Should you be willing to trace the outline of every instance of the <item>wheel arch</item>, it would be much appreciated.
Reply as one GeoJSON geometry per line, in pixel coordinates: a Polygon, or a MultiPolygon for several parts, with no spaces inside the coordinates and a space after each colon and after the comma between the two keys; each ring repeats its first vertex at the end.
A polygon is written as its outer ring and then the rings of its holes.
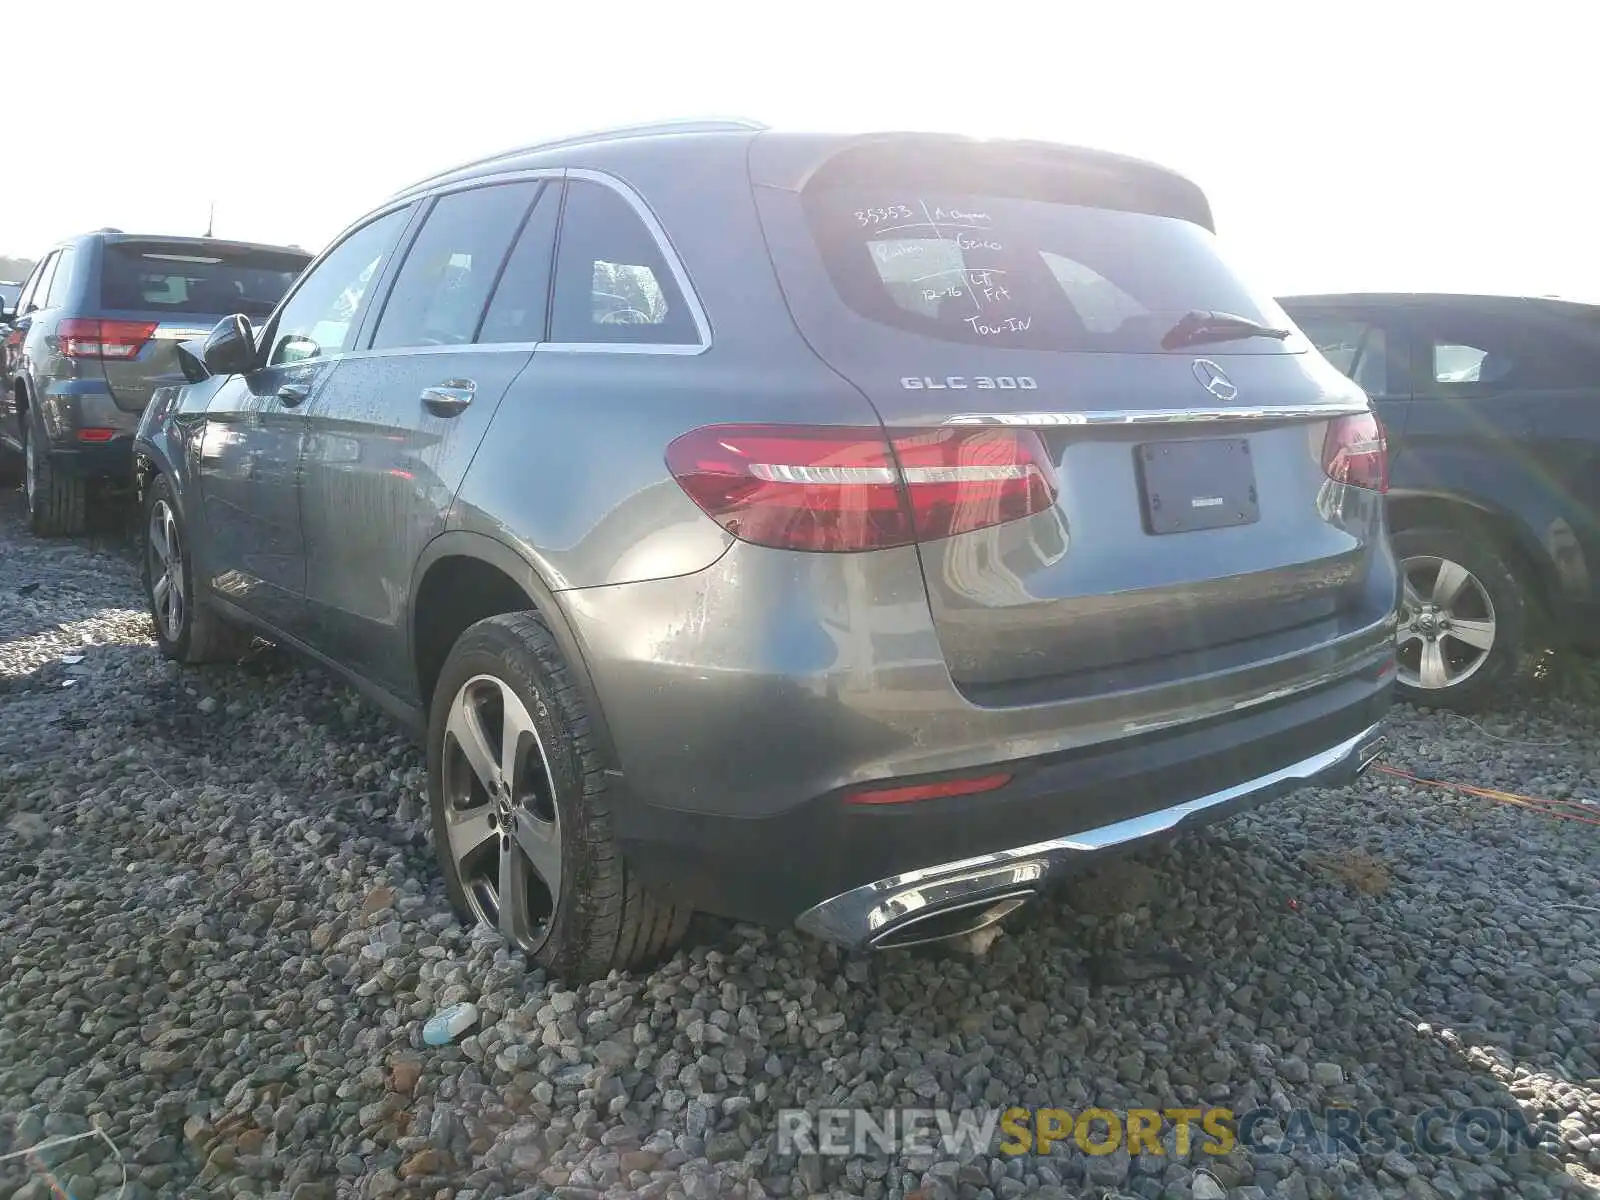
{"type": "Polygon", "coordinates": [[[141,442],[136,442],[133,452],[133,472],[136,496],[139,503],[143,503],[145,491],[155,474],[164,474],[174,481],[174,492],[177,490],[177,474],[165,453],[155,446],[141,442]]]}
{"type": "Polygon", "coordinates": [[[1387,508],[1391,531],[1438,526],[1486,534],[1504,552],[1508,567],[1527,584],[1528,596],[1546,617],[1554,611],[1556,598],[1560,595],[1560,583],[1556,567],[1532,531],[1515,515],[1472,498],[1453,493],[1409,491],[1389,492],[1387,508]]]}
{"type": "Polygon", "coordinates": [[[504,612],[532,609],[540,615],[573,672],[600,743],[610,764],[616,765],[615,749],[602,705],[587,664],[584,649],[556,596],[535,567],[513,548],[480,532],[452,529],[437,536],[423,549],[413,570],[406,617],[407,645],[411,670],[423,712],[431,708],[433,686],[454,641],[470,623],[504,612]],[[447,604],[448,617],[439,632],[431,632],[424,625],[440,612],[439,603],[447,604]],[[446,588],[446,579],[452,577],[477,589],[466,603],[460,602],[465,588],[446,588]]]}

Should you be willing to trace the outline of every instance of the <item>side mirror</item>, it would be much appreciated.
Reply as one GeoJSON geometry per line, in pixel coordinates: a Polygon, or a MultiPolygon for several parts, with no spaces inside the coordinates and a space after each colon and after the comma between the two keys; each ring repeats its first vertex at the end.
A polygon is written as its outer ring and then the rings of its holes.
{"type": "Polygon", "coordinates": [[[205,343],[196,339],[178,344],[175,351],[180,369],[186,381],[190,383],[199,383],[210,377],[211,373],[205,362],[205,343]]]}
{"type": "Polygon", "coordinates": [[[10,324],[14,323],[17,317],[17,311],[15,307],[7,305],[5,306],[0,306],[0,324],[10,324]]]}
{"type": "Polygon", "coordinates": [[[204,341],[202,351],[202,360],[206,371],[212,375],[229,375],[245,373],[253,365],[256,355],[256,346],[252,328],[247,317],[236,314],[221,320],[204,341]]]}

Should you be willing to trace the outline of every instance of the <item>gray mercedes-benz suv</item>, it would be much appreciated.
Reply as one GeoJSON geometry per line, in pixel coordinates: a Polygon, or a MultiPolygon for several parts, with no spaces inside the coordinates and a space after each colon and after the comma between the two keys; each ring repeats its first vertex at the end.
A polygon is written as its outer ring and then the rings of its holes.
{"type": "Polygon", "coordinates": [[[31,528],[40,535],[75,534],[84,528],[90,485],[107,479],[126,489],[130,480],[132,436],[141,411],[158,385],[182,381],[175,350],[182,340],[203,336],[223,317],[238,312],[257,318],[267,317],[311,255],[297,249],[203,238],[131,235],[108,229],[62,241],[44,254],[23,287],[10,328],[0,338],[0,457],[21,456],[31,528]]]}
{"type": "Polygon", "coordinates": [[[799,927],[848,946],[895,946],[983,927],[1089,858],[1309,784],[1348,782],[1375,757],[1392,684],[1397,575],[1384,527],[1385,446],[1364,395],[1223,262],[1204,195],[1186,179],[1140,161],[1062,146],[923,135],[805,136],[731,122],[632,128],[519,150],[442,173],[398,194],[335,240],[261,328],[234,317],[193,350],[211,377],[158,395],[138,431],[147,584],[163,650],[183,662],[228,655],[241,629],[263,634],[328,664],[426,734],[434,844],[453,903],[556,970],[581,977],[646,960],[680,940],[692,909],[799,927]]]}

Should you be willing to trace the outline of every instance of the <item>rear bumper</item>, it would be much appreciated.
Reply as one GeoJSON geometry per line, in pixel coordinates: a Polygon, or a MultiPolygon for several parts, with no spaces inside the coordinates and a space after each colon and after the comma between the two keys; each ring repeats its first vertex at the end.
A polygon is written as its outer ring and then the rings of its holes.
{"type": "Polygon", "coordinates": [[[970,913],[979,920],[1039,893],[1053,881],[1102,854],[1132,847],[1163,835],[1196,828],[1304,786],[1336,787],[1353,781],[1380,756],[1385,742],[1377,724],[1321,752],[1249,780],[1151,812],[1069,835],[891,875],[831,897],[801,914],[796,923],[803,931],[848,947],[908,944],[918,939],[919,928],[935,919],[970,913]]]}
{"type": "Polygon", "coordinates": [[[69,430],[88,427],[109,428],[131,434],[137,426],[142,409],[130,410],[116,405],[109,385],[105,379],[91,378],[57,379],[46,386],[43,399],[43,414],[47,427],[53,436],[59,436],[69,430]]]}
{"type": "Polygon", "coordinates": [[[120,484],[132,484],[133,436],[119,436],[108,442],[52,445],[49,452],[50,463],[53,469],[88,478],[111,480],[120,484]]]}
{"type": "MultiPolygon", "coordinates": [[[[880,805],[850,804],[850,787],[814,797],[781,812],[758,816],[695,813],[627,797],[614,811],[618,838],[629,865],[654,891],[696,909],[773,925],[804,921],[807,929],[850,946],[884,941],[912,912],[913,901],[896,879],[961,875],[971,863],[1044,845],[1060,845],[1061,852],[1020,855],[1040,868],[1036,881],[985,879],[969,890],[971,900],[989,900],[1009,891],[1033,892],[1106,852],[1216,820],[1307,786],[1334,786],[1354,779],[1391,704],[1393,673],[1387,659],[1335,684],[1225,718],[1025,760],[992,760],[989,768],[1014,774],[1008,786],[981,794],[880,805]]],[[[963,889],[952,887],[942,893],[941,905],[954,902],[963,889]]]]}
{"type": "Polygon", "coordinates": [[[108,384],[100,378],[56,380],[48,384],[42,397],[41,414],[49,439],[49,458],[54,469],[86,477],[111,479],[120,483],[131,480],[133,439],[141,414],[122,409],[114,403],[108,384]],[[84,430],[110,431],[109,440],[84,441],[81,436],[84,430]]]}
{"type": "Polygon", "coordinates": [[[786,555],[737,544],[715,566],[694,575],[557,594],[591,680],[616,763],[610,775],[613,831],[632,871],[662,896],[704,911],[781,926],[841,895],[911,872],[1097,831],[1175,809],[1190,823],[1287,792],[1305,781],[1300,765],[1365,734],[1388,712],[1393,683],[1393,575],[1379,563],[1372,574],[1373,610],[1338,636],[1273,652],[1237,668],[1187,675],[1175,682],[1002,707],[975,704],[954,686],[935,634],[913,549],[860,555],[786,555]],[[854,804],[847,797],[862,789],[1003,772],[1012,780],[995,791],[902,803],[854,804]],[[1228,798],[1184,809],[1200,797],[1228,798]]]}

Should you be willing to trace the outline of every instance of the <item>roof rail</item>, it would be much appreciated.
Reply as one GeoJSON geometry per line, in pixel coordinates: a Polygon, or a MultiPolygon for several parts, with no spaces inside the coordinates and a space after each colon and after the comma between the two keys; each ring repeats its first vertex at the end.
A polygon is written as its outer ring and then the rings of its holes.
{"type": "Polygon", "coordinates": [[[394,196],[400,196],[467,169],[485,166],[538,151],[624,139],[631,137],[671,133],[760,132],[769,128],[764,123],[744,118],[689,118],[653,122],[595,130],[520,146],[464,162],[445,170],[434,173],[396,192],[394,196]]]}

